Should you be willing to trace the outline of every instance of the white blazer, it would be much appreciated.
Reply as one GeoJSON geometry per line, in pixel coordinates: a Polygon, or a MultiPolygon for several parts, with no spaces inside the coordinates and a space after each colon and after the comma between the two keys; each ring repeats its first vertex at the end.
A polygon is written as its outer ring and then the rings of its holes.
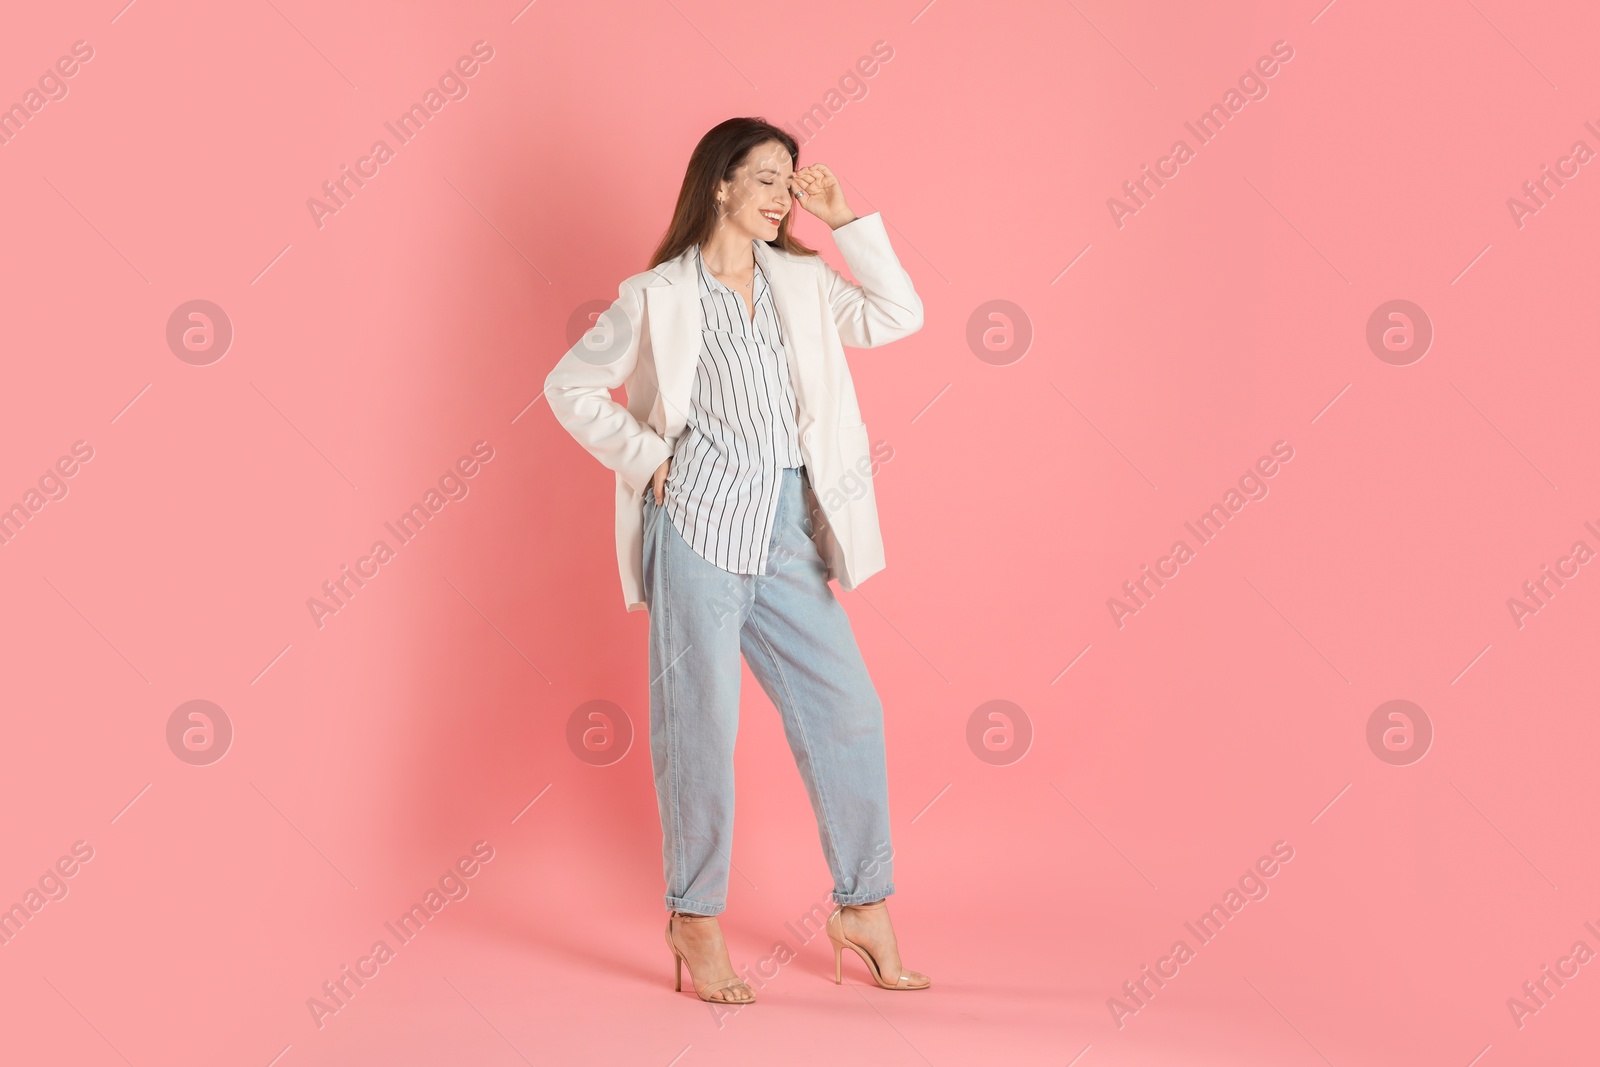
{"type": "MultiPolygon", "coordinates": [[[[813,515],[813,539],[830,577],[848,591],[885,566],[872,481],[871,450],[843,347],[872,348],[914,333],[923,325],[923,304],[893,250],[879,212],[873,212],[833,230],[833,239],[860,285],[849,282],[819,256],[796,256],[756,240],[755,253],[771,287],[796,395],[798,432],[811,490],[807,504],[813,515]]],[[[555,417],[580,445],[616,473],[616,548],[626,611],[645,609],[642,555],[642,492],[684,431],[702,342],[693,246],[675,258],[622,281],[616,301],[550,371],[543,389],[555,417]],[[608,390],[626,386],[627,406],[612,400],[608,390]]]]}

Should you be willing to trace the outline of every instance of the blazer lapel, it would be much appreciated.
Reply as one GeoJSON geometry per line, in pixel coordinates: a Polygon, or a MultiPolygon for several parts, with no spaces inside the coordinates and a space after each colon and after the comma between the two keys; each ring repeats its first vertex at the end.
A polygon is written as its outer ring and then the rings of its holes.
{"type": "Polygon", "coordinates": [[[686,425],[689,402],[701,339],[696,276],[692,256],[698,252],[691,248],[656,268],[657,278],[645,289],[650,340],[657,379],[657,401],[662,407],[664,438],[674,441],[686,425]]]}
{"type": "Polygon", "coordinates": [[[804,434],[817,408],[813,394],[814,363],[805,356],[821,352],[820,299],[814,276],[809,267],[794,262],[759,240],[755,245],[757,259],[768,278],[774,307],[783,332],[784,349],[797,402],[796,420],[799,431],[804,434]]]}

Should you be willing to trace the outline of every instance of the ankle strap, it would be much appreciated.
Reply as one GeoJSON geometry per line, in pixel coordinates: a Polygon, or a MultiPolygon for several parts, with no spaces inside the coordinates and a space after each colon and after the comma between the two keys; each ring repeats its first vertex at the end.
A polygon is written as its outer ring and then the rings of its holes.
{"type": "Polygon", "coordinates": [[[711,920],[717,917],[714,915],[705,915],[676,911],[672,911],[669,918],[685,922],[702,922],[711,920]]]}

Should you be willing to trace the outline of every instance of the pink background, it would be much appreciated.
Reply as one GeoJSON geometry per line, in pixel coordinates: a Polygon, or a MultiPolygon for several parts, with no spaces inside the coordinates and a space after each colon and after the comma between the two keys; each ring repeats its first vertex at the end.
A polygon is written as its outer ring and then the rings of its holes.
{"type": "MultiPolygon", "coordinates": [[[[0,903],[19,902],[78,840],[94,854],[0,951],[6,1063],[247,1065],[609,1063],[1544,1065],[1593,1061],[1600,963],[1591,961],[1519,1029],[1506,1002],[1600,925],[1594,701],[1600,576],[1590,562],[1519,629],[1506,602],[1600,524],[1594,306],[1600,179],[1592,162],[1519,228],[1506,202],[1600,124],[1595,12],[1580,3],[1238,4],[707,3],[220,4],[115,1],[19,7],[0,36],[0,104],[18,100],[80,39],[94,54],[0,151],[6,214],[0,504],[18,503],[78,440],[94,454],[0,551],[5,717],[0,903]],[[832,111],[800,153],[840,174],[855,212],[880,211],[927,308],[921,333],[851,358],[867,426],[895,450],[876,482],[889,567],[843,600],[886,707],[898,893],[892,907],[907,963],[934,976],[931,992],[892,998],[791,927],[830,887],[810,812],[776,714],[749,674],[738,755],[739,830],[726,931],[738,967],[792,949],[753,1006],[723,1020],[671,983],[647,731],[646,614],[623,612],[612,546],[612,477],[557,426],[538,394],[582,309],[646,266],[696,138],[726,116],[748,114],[791,125],[816,104],[832,111]],[[480,39],[494,50],[454,99],[320,229],[305,204],[480,39]],[[305,605],[480,440],[494,451],[454,500],[320,630],[305,605]],[[1279,440],[1294,458],[1123,627],[1106,605],[1279,440]],[[480,840],[494,850],[468,888],[319,1028],[307,1005],[480,840]],[[1106,206],[1279,40],[1294,52],[1224,129],[1119,228],[1106,206]],[[1368,317],[1395,298],[1419,304],[1436,334],[1421,360],[1392,366],[1366,344],[1368,317]],[[192,366],[167,346],[167,319],[194,298],[221,306],[235,333],[223,358],[192,366]],[[214,701],[235,731],[222,760],[191,766],[167,744],[167,721],[188,700],[214,701]],[[1419,705],[1435,733],[1423,759],[1393,766],[1368,746],[1367,720],[1393,698],[1419,705]],[[620,760],[586,764],[566,741],[575,708],[609,700],[636,733],[620,760]],[[1184,930],[1280,840],[1295,853],[1209,945],[1184,930]],[[1120,1028],[1106,1002],[1183,937],[1196,955],[1120,1028]],[[1032,345],[980,359],[968,325],[994,299],[1018,306],[1032,345]],[[976,709],[1012,701],[1013,747],[986,763],[966,739],[976,709]],[[879,40],[894,52],[847,95],[829,96],[879,40]]],[[[844,268],[824,226],[803,214],[798,234],[844,268]]]]}

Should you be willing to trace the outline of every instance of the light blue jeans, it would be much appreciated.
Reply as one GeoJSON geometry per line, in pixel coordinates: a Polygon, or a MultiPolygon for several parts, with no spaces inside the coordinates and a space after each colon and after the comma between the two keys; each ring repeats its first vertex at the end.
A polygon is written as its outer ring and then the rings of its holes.
{"type": "Polygon", "coordinates": [[[812,541],[802,467],[784,469],[767,569],[760,575],[733,574],[703,559],[687,544],[648,486],[643,499],[643,577],[649,617],[650,735],[655,787],[662,826],[667,907],[712,916],[726,908],[734,813],[734,746],[738,723],[742,656],[778,711],[814,812],[836,904],[872,903],[893,893],[883,709],[850,628],[847,614],[826,582],[826,568],[812,541]]]}

